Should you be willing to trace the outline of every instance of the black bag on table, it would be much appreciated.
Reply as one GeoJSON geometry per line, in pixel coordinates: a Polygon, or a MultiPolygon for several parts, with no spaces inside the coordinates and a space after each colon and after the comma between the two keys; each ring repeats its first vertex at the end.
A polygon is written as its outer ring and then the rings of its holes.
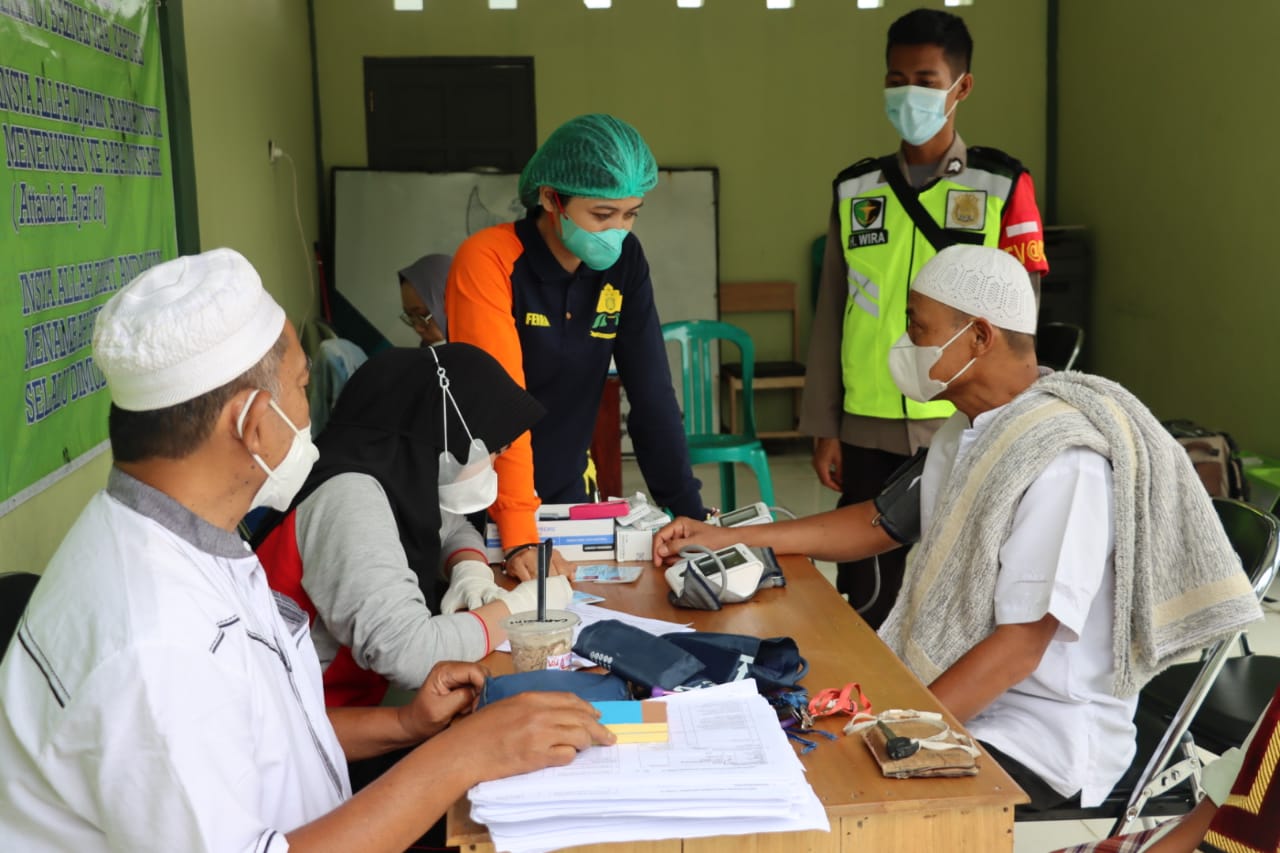
{"type": "Polygon", "coordinates": [[[800,655],[795,641],[788,637],[765,639],[744,635],[703,632],[675,632],[659,637],[617,620],[605,620],[587,626],[580,633],[574,651],[634,685],[649,689],[657,687],[670,691],[682,688],[694,688],[754,678],[760,691],[795,687],[808,671],[808,664],[800,655]]]}

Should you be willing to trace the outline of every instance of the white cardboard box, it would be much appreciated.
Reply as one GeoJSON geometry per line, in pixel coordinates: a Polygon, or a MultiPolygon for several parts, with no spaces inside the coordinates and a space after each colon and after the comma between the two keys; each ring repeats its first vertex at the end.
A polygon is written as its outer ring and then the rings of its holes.
{"type": "Polygon", "coordinates": [[[615,531],[615,548],[617,561],[621,563],[652,560],[653,531],[618,525],[615,531]]]}
{"type": "MultiPolygon", "coordinates": [[[[539,539],[552,538],[555,547],[565,559],[572,561],[583,561],[600,560],[611,561],[615,559],[615,518],[569,520],[568,516],[570,504],[544,504],[539,508],[537,528],[539,539]]],[[[490,562],[502,562],[503,550],[496,526],[492,521],[486,525],[486,553],[490,562]]]]}

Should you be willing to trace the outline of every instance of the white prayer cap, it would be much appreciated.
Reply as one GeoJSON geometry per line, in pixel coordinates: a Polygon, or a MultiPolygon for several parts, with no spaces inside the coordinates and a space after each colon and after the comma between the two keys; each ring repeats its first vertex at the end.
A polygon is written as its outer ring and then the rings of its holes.
{"type": "Polygon", "coordinates": [[[912,290],[972,316],[985,318],[999,328],[1031,334],[1035,334],[1037,315],[1034,294],[1029,275],[1012,255],[999,248],[958,244],[944,249],[924,265],[911,285],[912,290]]]}
{"type": "Polygon", "coordinates": [[[163,262],[143,272],[106,302],[96,320],[93,338],[94,361],[106,377],[114,405],[129,411],[150,411],[182,403],[222,386],[258,363],[282,335],[286,314],[264,289],[258,274],[241,253],[225,248],[163,262]]]}

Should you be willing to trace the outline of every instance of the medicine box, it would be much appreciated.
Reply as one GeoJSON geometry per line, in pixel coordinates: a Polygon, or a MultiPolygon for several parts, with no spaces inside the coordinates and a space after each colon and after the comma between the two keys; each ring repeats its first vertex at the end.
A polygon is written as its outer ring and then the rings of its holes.
{"type": "Polygon", "coordinates": [[[615,532],[615,539],[616,561],[623,562],[648,561],[652,560],[652,547],[654,531],[634,528],[626,525],[618,525],[615,532]]]}
{"type": "MultiPolygon", "coordinates": [[[[539,508],[537,524],[539,540],[553,539],[555,548],[569,561],[599,560],[614,560],[615,556],[614,518],[569,519],[570,504],[544,504],[539,508]]],[[[502,562],[503,550],[496,525],[492,522],[487,522],[485,535],[487,556],[490,562],[502,562]]]]}

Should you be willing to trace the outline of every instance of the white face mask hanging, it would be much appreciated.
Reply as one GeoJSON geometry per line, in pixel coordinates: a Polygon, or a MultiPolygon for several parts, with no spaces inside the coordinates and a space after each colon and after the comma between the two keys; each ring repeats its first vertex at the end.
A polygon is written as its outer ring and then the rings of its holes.
{"type": "Polygon", "coordinates": [[[450,381],[434,349],[430,349],[437,365],[437,373],[442,399],[443,437],[445,447],[439,456],[438,487],[438,499],[441,510],[460,515],[465,515],[487,509],[497,497],[498,481],[488,450],[483,440],[473,437],[449,389],[450,381]],[[466,463],[459,463],[448,447],[448,411],[451,406],[456,413],[469,439],[466,463]]]}

